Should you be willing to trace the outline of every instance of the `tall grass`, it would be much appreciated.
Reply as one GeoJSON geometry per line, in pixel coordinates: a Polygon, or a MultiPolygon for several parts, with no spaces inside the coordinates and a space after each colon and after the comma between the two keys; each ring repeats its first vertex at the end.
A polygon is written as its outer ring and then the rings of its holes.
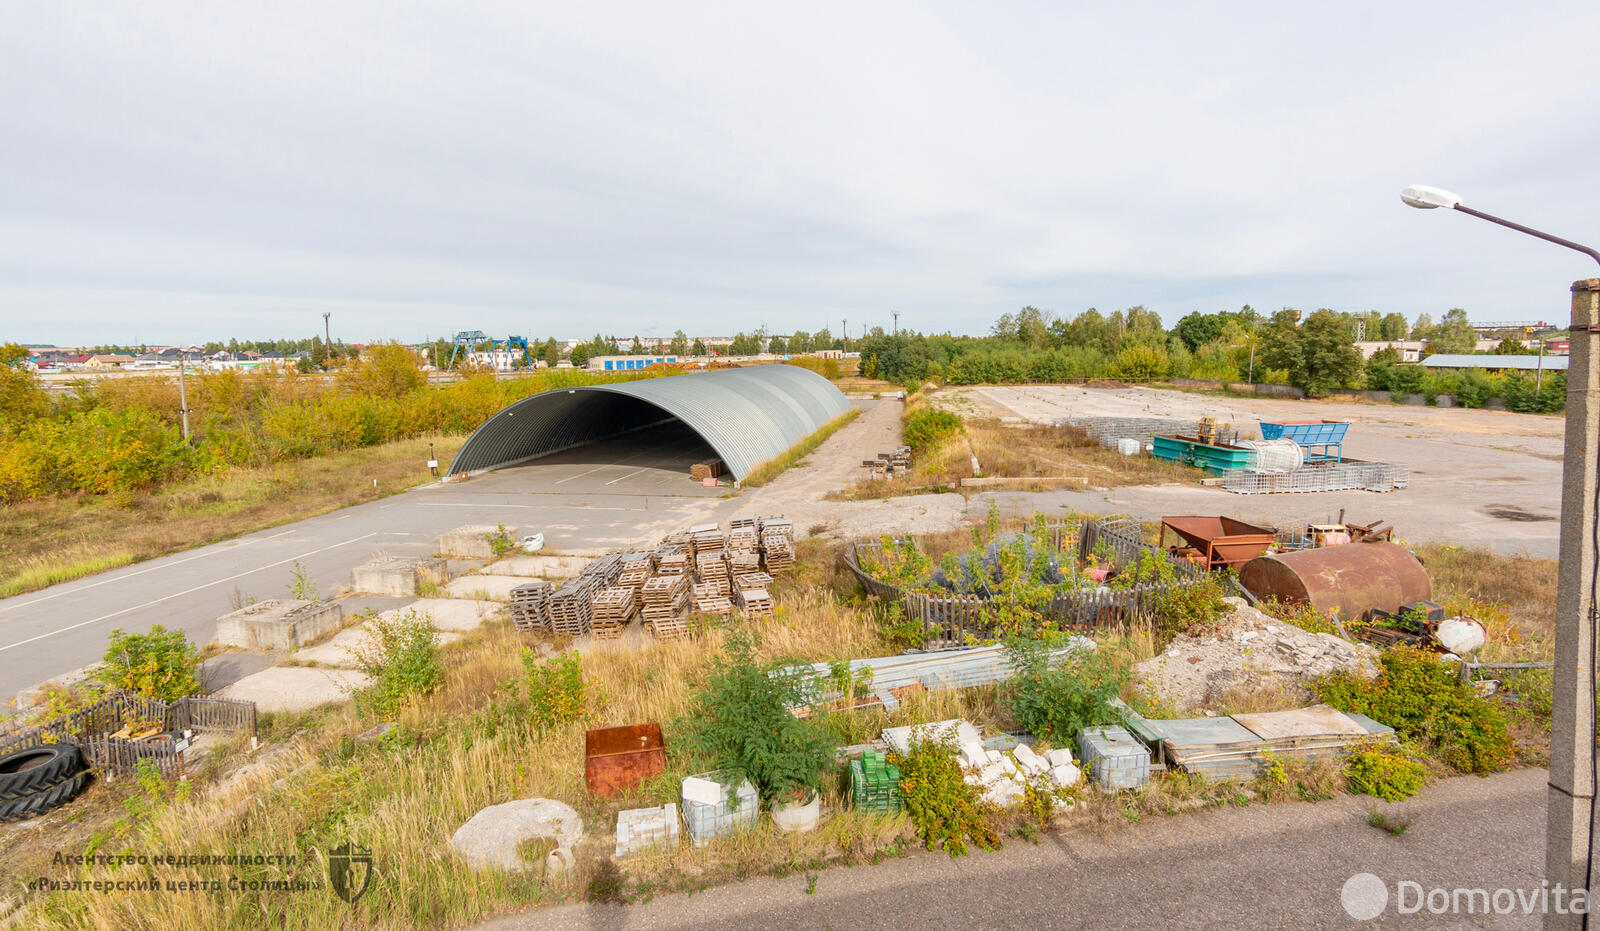
{"type": "Polygon", "coordinates": [[[742,486],[757,487],[767,484],[788,469],[797,464],[828,438],[860,415],[861,408],[853,407],[836,417],[777,457],[755,467],[741,482],[742,486]]]}

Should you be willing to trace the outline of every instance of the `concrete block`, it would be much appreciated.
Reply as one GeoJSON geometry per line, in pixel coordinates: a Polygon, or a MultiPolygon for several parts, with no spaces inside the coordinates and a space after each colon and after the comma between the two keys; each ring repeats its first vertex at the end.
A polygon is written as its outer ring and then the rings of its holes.
{"type": "MultiPolygon", "coordinates": [[[[442,556],[457,558],[475,558],[488,559],[497,556],[488,538],[502,532],[497,524],[466,525],[445,533],[440,537],[439,552],[442,556]]],[[[514,544],[519,536],[518,528],[507,525],[502,533],[514,544]]]]}
{"type": "Polygon", "coordinates": [[[956,744],[977,743],[981,746],[982,738],[980,732],[965,719],[951,719],[943,721],[924,724],[888,728],[882,731],[881,737],[896,753],[907,754],[913,737],[919,742],[934,739],[953,738],[956,744]]]}
{"type": "Polygon", "coordinates": [[[619,811],[616,832],[615,858],[621,859],[652,847],[674,847],[678,844],[680,825],[677,803],[669,803],[659,807],[619,811]]]}
{"type": "Polygon", "coordinates": [[[714,781],[694,776],[684,778],[682,785],[682,796],[686,802],[691,802],[708,805],[716,805],[724,801],[726,792],[722,785],[714,781]]]}
{"type": "Polygon", "coordinates": [[[311,642],[339,630],[343,621],[343,607],[337,603],[313,601],[268,599],[245,607],[219,618],[215,642],[220,645],[267,651],[288,650],[311,642]]]}
{"type": "Polygon", "coordinates": [[[496,601],[444,598],[421,599],[379,616],[391,616],[409,611],[427,616],[434,627],[441,631],[463,632],[477,629],[489,620],[506,614],[506,605],[496,601]]]}
{"type": "Polygon", "coordinates": [[[48,691],[54,688],[71,689],[87,680],[93,667],[87,666],[65,673],[50,680],[31,687],[20,690],[15,697],[13,711],[20,712],[31,710],[43,702],[48,691]]]}
{"type": "Polygon", "coordinates": [[[1044,758],[1051,768],[1063,765],[1071,765],[1075,763],[1075,759],[1070,749],[1062,747],[1050,750],[1045,753],[1044,758]]]}
{"type": "Polygon", "coordinates": [[[1078,783],[1081,778],[1081,772],[1077,766],[1069,764],[1055,766],[1050,772],[1051,778],[1058,786],[1069,787],[1078,783]]]}
{"type": "Polygon", "coordinates": [[[449,575],[445,560],[438,558],[380,558],[351,570],[351,589],[352,593],[394,596],[416,596],[420,582],[425,581],[441,586],[448,581],[449,575]]]}
{"type": "Polygon", "coordinates": [[[1050,770],[1050,765],[1042,758],[1033,752],[1031,748],[1024,745],[1018,745],[1013,752],[1017,766],[1026,774],[1030,776],[1042,775],[1050,770]]]}
{"type": "Polygon", "coordinates": [[[979,743],[966,743],[960,747],[960,758],[962,765],[981,769],[989,763],[986,752],[979,743]]]}

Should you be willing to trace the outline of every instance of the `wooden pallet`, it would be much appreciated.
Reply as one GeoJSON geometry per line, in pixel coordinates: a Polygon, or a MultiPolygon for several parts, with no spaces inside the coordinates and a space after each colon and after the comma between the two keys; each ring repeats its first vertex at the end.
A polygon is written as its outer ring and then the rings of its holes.
{"type": "Polygon", "coordinates": [[[591,635],[598,639],[613,639],[621,637],[633,615],[637,604],[637,595],[631,587],[613,587],[600,590],[593,596],[591,622],[591,635]]]}
{"type": "Polygon", "coordinates": [[[750,589],[748,590],[737,590],[736,595],[741,612],[748,618],[755,617],[770,617],[773,613],[773,604],[769,594],[765,589],[750,589]]]}
{"type": "Polygon", "coordinates": [[[553,590],[548,581],[534,580],[514,587],[510,593],[510,611],[515,629],[520,632],[530,632],[536,629],[547,629],[551,626],[548,611],[548,602],[553,590]]]}

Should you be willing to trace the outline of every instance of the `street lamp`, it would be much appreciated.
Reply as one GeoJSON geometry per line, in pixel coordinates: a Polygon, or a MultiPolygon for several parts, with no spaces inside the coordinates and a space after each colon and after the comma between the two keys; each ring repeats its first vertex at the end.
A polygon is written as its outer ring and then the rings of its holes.
{"type": "MultiPolygon", "coordinates": [[[[1600,505],[1597,501],[1597,485],[1600,481],[1600,398],[1593,397],[1600,380],[1600,356],[1595,337],[1600,334],[1600,279],[1588,279],[1572,284],[1571,346],[1569,356],[1560,532],[1556,635],[1548,799],[1546,878],[1551,889],[1595,891],[1595,863],[1597,766],[1595,669],[1597,621],[1600,617],[1600,505]]],[[[1456,193],[1418,184],[1400,193],[1405,204],[1422,209],[1447,207],[1588,255],[1600,264],[1600,251],[1466,207],[1456,193]]],[[[1585,928],[1587,915],[1569,912],[1545,914],[1545,928],[1585,928]]]]}
{"type": "Polygon", "coordinates": [[[1544,240],[1583,253],[1600,263],[1600,253],[1593,249],[1571,241],[1467,207],[1463,204],[1460,196],[1449,191],[1425,185],[1413,185],[1401,191],[1401,198],[1407,205],[1421,209],[1430,209],[1446,207],[1544,240]]]}

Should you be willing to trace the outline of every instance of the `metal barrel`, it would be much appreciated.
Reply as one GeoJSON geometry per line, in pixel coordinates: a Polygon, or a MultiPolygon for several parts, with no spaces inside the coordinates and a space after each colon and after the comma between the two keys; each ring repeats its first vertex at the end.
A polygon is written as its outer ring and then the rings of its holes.
{"type": "Polygon", "coordinates": [[[1354,543],[1321,548],[1261,556],[1245,564],[1239,574],[1241,584],[1260,599],[1274,598],[1289,604],[1309,604],[1323,616],[1336,611],[1342,619],[1358,619],[1374,608],[1396,613],[1402,604],[1431,598],[1431,582],[1421,562],[1406,548],[1392,543],[1354,543]]]}

